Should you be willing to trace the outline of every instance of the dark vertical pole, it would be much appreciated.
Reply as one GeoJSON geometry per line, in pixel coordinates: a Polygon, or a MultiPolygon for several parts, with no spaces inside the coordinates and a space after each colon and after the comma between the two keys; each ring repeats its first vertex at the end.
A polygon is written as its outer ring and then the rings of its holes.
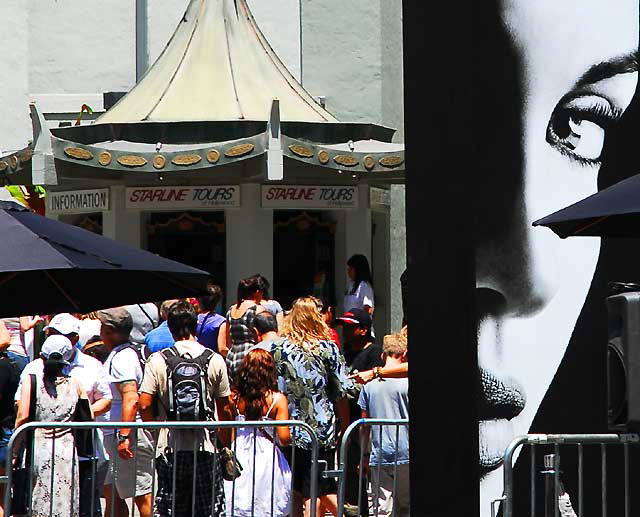
{"type": "Polygon", "coordinates": [[[148,69],[149,65],[148,36],[148,9],[147,0],[136,0],[135,5],[135,12],[136,68],[136,82],[139,82],[148,69]]]}
{"type": "Polygon", "coordinates": [[[410,380],[411,508],[414,515],[479,515],[479,506],[477,394],[479,390],[474,302],[475,277],[473,228],[474,214],[474,165],[472,161],[472,71],[466,63],[472,46],[471,0],[456,2],[403,2],[405,116],[408,280],[408,317],[410,380]]]}

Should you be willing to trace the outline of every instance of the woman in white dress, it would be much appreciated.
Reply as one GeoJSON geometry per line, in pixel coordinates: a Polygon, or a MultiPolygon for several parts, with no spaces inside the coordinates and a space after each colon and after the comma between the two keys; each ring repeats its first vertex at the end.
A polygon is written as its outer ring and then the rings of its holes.
{"type": "MultiPolygon", "coordinates": [[[[227,517],[284,517],[290,513],[291,486],[291,471],[288,463],[278,446],[287,446],[291,441],[290,429],[285,426],[258,429],[240,427],[232,447],[243,469],[241,475],[234,481],[225,481],[225,497],[227,517]]],[[[243,361],[238,372],[237,396],[235,400],[236,420],[271,421],[289,419],[288,402],[286,395],[277,391],[277,373],[275,361],[269,352],[256,348],[248,352],[243,361]]]]}

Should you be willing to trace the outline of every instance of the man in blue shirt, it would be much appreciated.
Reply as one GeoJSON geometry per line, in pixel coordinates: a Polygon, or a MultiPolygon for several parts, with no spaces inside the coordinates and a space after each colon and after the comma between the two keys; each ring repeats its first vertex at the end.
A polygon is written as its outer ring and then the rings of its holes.
{"type": "Polygon", "coordinates": [[[144,340],[146,346],[150,352],[156,352],[171,347],[175,342],[168,327],[166,319],[169,311],[172,306],[180,300],[173,299],[162,302],[160,309],[160,316],[163,321],[160,325],[146,334],[144,340]]]}

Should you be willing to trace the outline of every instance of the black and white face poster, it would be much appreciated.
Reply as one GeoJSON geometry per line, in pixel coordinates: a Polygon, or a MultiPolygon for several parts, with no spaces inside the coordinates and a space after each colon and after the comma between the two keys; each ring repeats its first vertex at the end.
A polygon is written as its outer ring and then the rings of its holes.
{"type": "MultiPolygon", "coordinates": [[[[490,516],[490,501],[502,495],[502,454],[513,437],[531,432],[552,433],[607,432],[605,374],[606,312],[604,304],[609,280],[640,280],[640,257],[637,244],[612,242],[593,237],[576,237],[563,240],[546,228],[532,228],[532,222],[582,199],[626,176],[640,172],[640,160],[631,152],[628,131],[637,130],[637,122],[625,122],[636,104],[639,0],[507,0],[489,3],[480,21],[485,38],[471,51],[473,75],[473,115],[477,166],[478,186],[475,228],[478,358],[483,395],[479,410],[480,486],[481,516],[490,516]]],[[[569,492],[577,490],[576,474],[570,459],[562,479],[569,492]]],[[[586,487],[598,487],[598,465],[590,465],[590,475],[597,480],[585,479],[586,487]]],[[[517,460],[516,474],[528,474],[528,456],[517,460]]],[[[599,504],[599,490],[594,490],[593,504],[599,504]]],[[[600,514],[599,505],[588,514],[600,514]]]]}

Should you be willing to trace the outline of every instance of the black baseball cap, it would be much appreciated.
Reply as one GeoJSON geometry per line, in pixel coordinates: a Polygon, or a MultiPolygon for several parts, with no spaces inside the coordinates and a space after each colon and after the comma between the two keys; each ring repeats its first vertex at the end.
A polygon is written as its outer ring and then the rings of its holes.
{"type": "Polygon", "coordinates": [[[356,325],[362,327],[371,328],[372,324],[372,319],[370,314],[366,311],[362,309],[354,308],[344,313],[342,316],[336,319],[336,323],[347,325],[356,325]]]}

